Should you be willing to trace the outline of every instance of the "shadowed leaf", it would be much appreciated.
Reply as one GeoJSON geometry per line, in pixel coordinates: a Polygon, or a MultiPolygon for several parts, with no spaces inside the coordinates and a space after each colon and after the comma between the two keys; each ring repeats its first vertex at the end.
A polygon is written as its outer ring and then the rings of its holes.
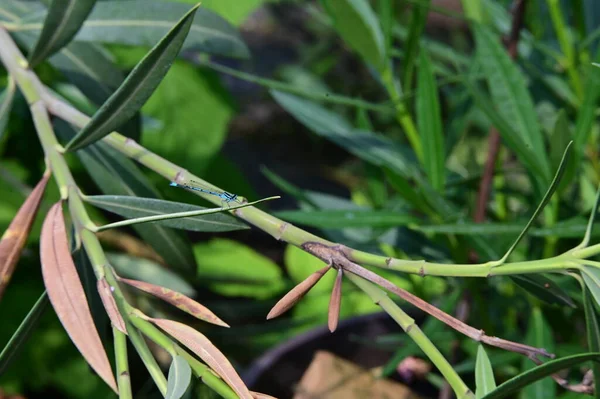
{"type": "Polygon", "coordinates": [[[581,274],[586,285],[599,307],[600,305],[600,271],[598,268],[591,266],[583,266],[581,274]]]}
{"type": "Polygon", "coordinates": [[[327,266],[310,275],[292,289],[275,304],[267,316],[267,320],[277,317],[287,311],[292,307],[316,284],[331,267],[327,266]]]}
{"type": "Polygon", "coordinates": [[[27,239],[37,212],[50,175],[49,173],[44,175],[40,181],[29,195],[13,219],[7,230],[4,233],[0,242],[0,300],[2,297],[5,289],[9,282],[27,239]]]}
{"type": "Polygon", "coordinates": [[[167,72],[171,64],[177,56],[188,33],[193,20],[194,14],[198,6],[194,6],[169,32],[136,66],[115,93],[105,102],[88,123],[68,144],[66,149],[73,151],[86,146],[100,139],[110,133],[132,117],[144,104],[160,83],[167,72]]]}
{"type": "Polygon", "coordinates": [[[203,334],[184,324],[169,320],[163,319],[149,319],[188,348],[198,356],[226,382],[237,394],[241,399],[252,399],[252,396],[243,382],[229,361],[203,334]]]}
{"type": "Polygon", "coordinates": [[[0,140],[3,135],[7,125],[9,117],[13,102],[14,96],[16,89],[16,85],[12,77],[9,77],[8,84],[4,92],[0,96],[0,140]]]}
{"type": "Polygon", "coordinates": [[[37,325],[47,306],[48,302],[48,297],[45,291],[36,302],[0,354],[0,374],[1,376],[18,354],[23,345],[27,340],[37,325]]]}
{"type": "Polygon", "coordinates": [[[550,304],[556,304],[576,308],[575,304],[568,294],[568,293],[561,289],[557,283],[541,274],[533,274],[529,275],[518,275],[510,276],[515,283],[540,299],[550,304]]]}
{"type": "Polygon", "coordinates": [[[42,228],[40,249],[43,279],[51,302],[59,319],[73,342],[89,364],[115,392],[118,392],[112,370],[92,319],[83,288],[80,281],[74,264],[70,254],[62,211],[62,202],[57,202],[50,210],[46,217],[42,228]]]}
{"type": "Polygon", "coordinates": [[[127,334],[125,323],[119,311],[112,293],[111,287],[108,283],[104,277],[97,282],[97,289],[105,309],[110,319],[113,326],[123,333],[127,334]]]}
{"type": "MultiPolygon", "coordinates": [[[[588,350],[592,352],[596,352],[600,351],[600,324],[598,320],[598,316],[593,300],[590,296],[590,293],[588,289],[584,287],[583,290],[583,298],[586,322],[586,329],[588,346],[588,350]]],[[[594,362],[592,367],[594,378],[595,386],[600,386],[600,365],[598,362],[594,362]]],[[[600,398],[600,389],[594,391],[595,398],[600,398]]]]}
{"type": "Polygon", "coordinates": [[[343,269],[339,268],[337,272],[337,276],[332,290],[331,295],[329,306],[328,321],[328,327],[331,333],[336,330],[338,324],[340,312],[341,302],[343,269]]]}
{"type": "Polygon", "coordinates": [[[188,297],[178,292],[162,287],[140,281],[120,278],[119,281],[123,282],[136,288],[159,298],[171,304],[181,310],[197,318],[213,324],[228,327],[230,326],[224,322],[211,311],[202,305],[188,297]]]}
{"type": "Polygon", "coordinates": [[[182,356],[175,356],[172,361],[171,365],[169,369],[167,391],[165,399],[180,399],[185,393],[191,381],[191,368],[187,361],[182,356]]]}
{"type": "Polygon", "coordinates": [[[32,67],[36,65],[69,43],[76,34],[94,6],[96,0],[53,0],[50,6],[43,25],[42,31],[34,48],[29,57],[29,62],[32,67]]]}

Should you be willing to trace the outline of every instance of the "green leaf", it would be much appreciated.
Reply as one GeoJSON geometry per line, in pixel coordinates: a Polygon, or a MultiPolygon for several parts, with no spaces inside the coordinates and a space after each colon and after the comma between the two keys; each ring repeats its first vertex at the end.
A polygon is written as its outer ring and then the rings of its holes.
{"type": "Polygon", "coordinates": [[[9,77],[7,86],[0,96],[0,140],[1,140],[7,126],[9,117],[12,107],[14,96],[16,89],[16,85],[13,79],[9,77]]]}
{"type": "MultiPolygon", "coordinates": [[[[248,17],[251,13],[267,1],[265,0],[246,0],[242,2],[235,0],[202,0],[202,8],[210,10],[221,16],[235,26],[240,26],[248,17]]],[[[197,0],[185,0],[190,3],[193,3],[197,0]]]]}
{"type": "Polygon", "coordinates": [[[562,159],[565,148],[567,148],[572,139],[572,135],[569,128],[569,123],[565,109],[561,109],[558,113],[552,134],[551,140],[550,157],[550,163],[553,168],[558,168],[562,159]]]}
{"type": "Polygon", "coordinates": [[[565,150],[563,157],[556,173],[549,187],[537,208],[525,227],[524,228],[515,241],[500,261],[501,263],[505,262],[508,257],[512,252],[527,232],[537,217],[542,211],[551,198],[557,187],[561,179],[567,164],[572,143],[571,141],[565,150]]]}
{"type": "MultiPolygon", "coordinates": [[[[593,353],[587,353],[569,356],[564,357],[560,359],[550,361],[518,375],[498,386],[496,390],[486,395],[481,399],[498,399],[508,397],[525,387],[541,379],[549,376],[557,372],[590,360],[597,362],[600,360],[600,353],[595,352],[593,353]]],[[[540,396],[540,398],[546,398],[546,396],[540,396]]]]}
{"type": "Polygon", "coordinates": [[[385,46],[383,34],[376,15],[371,8],[368,0],[321,0],[326,11],[331,18],[335,28],[347,45],[356,51],[365,61],[381,71],[384,67],[385,55],[385,46]]]}
{"type": "MultiPolygon", "coordinates": [[[[413,73],[420,48],[422,55],[427,47],[422,46],[420,42],[427,20],[431,0],[423,0],[419,5],[412,8],[411,18],[408,35],[404,47],[405,55],[402,64],[402,86],[405,91],[410,90],[413,86],[413,73]]],[[[418,62],[421,64],[422,60],[418,62]]]]}
{"type": "Polygon", "coordinates": [[[431,65],[430,61],[424,48],[420,53],[416,105],[417,122],[418,130],[422,136],[424,165],[423,166],[433,188],[439,192],[443,192],[445,181],[445,161],[444,140],[440,107],[435,77],[431,65]]]}
{"type": "Polygon", "coordinates": [[[164,399],[179,399],[186,393],[191,381],[191,369],[189,364],[183,357],[176,355],[173,359],[170,367],[168,377],[167,392],[164,399]]]}
{"type": "MultiPolygon", "coordinates": [[[[98,207],[128,218],[135,218],[180,212],[184,212],[206,210],[207,208],[194,205],[150,198],[143,198],[132,196],[108,195],[99,195],[97,196],[86,196],[85,201],[98,207]]],[[[216,213],[200,216],[162,220],[152,223],[161,224],[167,227],[175,228],[193,231],[210,232],[221,232],[245,229],[249,228],[244,224],[233,217],[223,213],[216,213]]]]}
{"type": "Polygon", "coordinates": [[[44,291],[15,332],[0,354],[0,374],[3,374],[6,369],[18,354],[23,345],[27,340],[37,325],[49,302],[46,292],[44,291]]]}
{"type": "Polygon", "coordinates": [[[219,78],[216,73],[209,71],[200,71],[192,65],[177,61],[171,68],[169,73],[143,108],[143,113],[164,123],[147,128],[140,144],[168,159],[177,160],[177,166],[194,171],[198,176],[208,169],[209,161],[219,153],[225,141],[229,124],[234,114],[234,107],[231,95],[218,84],[219,78]],[[176,104],[176,106],[165,106],[165,104],[176,104]]]}
{"type": "Polygon", "coordinates": [[[420,219],[400,212],[390,211],[366,210],[308,210],[306,211],[286,211],[278,212],[274,215],[290,222],[315,227],[334,229],[339,228],[362,227],[393,227],[404,226],[410,224],[418,224],[420,219]]]}
{"type": "Polygon", "coordinates": [[[584,237],[578,248],[583,248],[588,246],[594,229],[594,222],[597,215],[598,207],[600,203],[600,185],[597,190],[595,201],[591,211],[585,231],[584,237]]]}
{"type": "Polygon", "coordinates": [[[143,281],[156,285],[171,289],[187,296],[192,297],[196,295],[194,288],[182,278],[173,272],[148,259],[138,258],[121,254],[107,253],[110,264],[114,266],[119,275],[126,278],[143,281]]]}
{"type": "MultiPolygon", "coordinates": [[[[600,352],[600,324],[598,319],[598,315],[589,291],[586,287],[583,287],[583,299],[586,322],[586,327],[588,346],[588,350],[591,352],[600,352]]],[[[598,387],[598,382],[600,379],[600,364],[594,362],[592,366],[594,377],[594,381],[598,387]]],[[[595,390],[594,394],[596,399],[600,399],[600,390],[595,390]]]]}
{"type": "MultiPolygon", "coordinates": [[[[529,319],[529,323],[525,343],[533,347],[544,348],[553,353],[554,347],[554,342],[552,336],[552,329],[543,316],[540,308],[536,307],[532,309],[532,313],[529,319]]],[[[522,399],[553,398],[556,396],[556,385],[552,379],[548,377],[529,385],[524,388],[522,399]]],[[[529,359],[523,357],[523,367],[526,369],[537,368],[529,359]]]]}
{"type": "Polygon", "coordinates": [[[582,276],[586,285],[596,302],[600,307],[600,271],[597,267],[589,266],[582,266],[582,276]]]}
{"type": "Polygon", "coordinates": [[[482,345],[480,343],[478,346],[475,370],[476,386],[476,398],[479,399],[485,395],[493,391],[496,387],[493,370],[489,359],[482,345]]]}
{"type": "Polygon", "coordinates": [[[533,295],[547,303],[576,308],[575,304],[567,292],[561,289],[559,285],[554,281],[540,274],[532,274],[530,275],[518,275],[510,276],[515,283],[533,295]]]}
{"type": "Polygon", "coordinates": [[[289,94],[271,90],[271,94],[280,105],[306,127],[349,151],[356,156],[377,166],[385,166],[399,173],[406,178],[415,178],[418,174],[415,168],[416,163],[412,153],[408,153],[391,140],[383,136],[370,132],[354,129],[350,123],[340,116],[328,110],[313,102],[305,100],[289,94]]]}
{"type": "MultiPolygon", "coordinates": [[[[104,143],[98,142],[76,153],[97,186],[106,194],[126,195],[153,198],[160,198],[159,194],[146,177],[132,161],[114,150],[104,143]]],[[[168,265],[180,269],[195,269],[195,260],[189,242],[180,232],[155,224],[132,225],[135,231],[163,258],[168,265]]],[[[58,133],[67,137],[71,137],[71,127],[62,121],[58,120],[54,122],[58,133]]]]}
{"type": "MultiPolygon", "coordinates": [[[[180,18],[185,13],[189,11],[189,6],[178,2],[166,1],[134,0],[125,2],[120,0],[98,2],[75,38],[76,41],[109,43],[151,47],[163,37],[180,18]]],[[[217,14],[202,7],[197,12],[188,37],[183,45],[183,49],[193,49],[208,53],[237,58],[249,58],[249,51],[235,28],[217,14]]],[[[40,15],[28,18],[18,30],[34,32],[41,30],[40,15]]]]}
{"type": "Polygon", "coordinates": [[[506,50],[502,46],[498,36],[482,26],[474,26],[475,39],[477,47],[478,61],[482,68],[490,89],[492,100],[500,114],[515,127],[515,131],[520,137],[522,141],[531,151],[543,168],[543,177],[548,178],[550,169],[541,129],[538,122],[533,101],[527,89],[527,83],[517,65],[509,56],[506,50]]]}
{"type": "Polygon", "coordinates": [[[45,59],[59,50],[70,42],[76,34],[90,13],[97,0],[52,0],[40,35],[34,49],[29,56],[29,62],[32,67],[35,66],[45,59]]]}
{"type": "Polygon", "coordinates": [[[286,286],[280,268],[269,259],[248,247],[235,241],[223,239],[215,239],[209,242],[194,245],[194,251],[198,264],[198,278],[212,290],[223,295],[248,297],[258,299],[270,298],[280,292],[286,286]]]}
{"type": "Polygon", "coordinates": [[[143,105],[151,95],[162,80],[178,53],[190,29],[197,6],[189,11],[134,68],[123,83],[100,108],[85,127],[67,144],[66,149],[73,151],[86,146],[100,139],[110,133],[132,117],[143,105]]]}

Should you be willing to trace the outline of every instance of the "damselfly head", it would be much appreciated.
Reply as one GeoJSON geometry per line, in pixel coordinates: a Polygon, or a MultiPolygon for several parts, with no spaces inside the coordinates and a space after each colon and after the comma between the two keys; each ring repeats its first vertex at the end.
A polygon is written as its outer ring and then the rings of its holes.
{"type": "Polygon", "coordinates": [[[179,184],[175,182],[171,182],[170,185],[171,186],[177,187],[179,184]]]}

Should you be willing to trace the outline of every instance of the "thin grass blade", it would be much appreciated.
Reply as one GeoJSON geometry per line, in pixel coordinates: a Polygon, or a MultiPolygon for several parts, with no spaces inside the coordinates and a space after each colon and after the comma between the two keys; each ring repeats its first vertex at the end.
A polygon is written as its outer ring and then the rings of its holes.
{"type": "Polygon", "coordinates": [[[4,233],[0,241],[0,300],[11,278],[24,246],[28,237],[35,218],[49,178],[51,173],[45,173],[41,180],[32,191],[18,211],[8,228],[4,233]]]}
{"type": "Polygon", "coordinates": [[[96,372],[114,391],[118,392],[115,380],[107,357],[94,324],[81,282],[70,254],[62,211],[62,202],[57,202],[50,210],[46,217],[42,228],[40,249],[43,279],[51,302],[59,319],[73,342],[89,364],[96,372]]]}

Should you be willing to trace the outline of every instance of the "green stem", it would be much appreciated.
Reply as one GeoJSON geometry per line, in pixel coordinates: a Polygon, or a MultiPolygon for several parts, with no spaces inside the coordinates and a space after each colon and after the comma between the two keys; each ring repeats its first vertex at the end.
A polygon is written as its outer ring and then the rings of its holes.
{"type": "Polygon", "coordinates": [[[167,391],[167,381],[161,369],[140,332],[130,323],[126,321],[128,336],[129,338],[157,387],[163,396],[165,396],[167,391]]]}
{"type": "Polygon", "coordinates": [[[383,308],[414,341],[435,365],[452,388],[459,399],[474,398],[473,394],[451,365],[415,323],[413,319],[409,316],[389,298],[385,292],[374,284],[352,273],[344,273],[348,278],[363,291],[377,304],[383,308]]]}
{"type": "Polygon", "coordinates": [[[113,327],[115,355],[119,396],[120,399],[132,399],[131,384],[128,361],[127,344],[126,335],[113,327]]]}

